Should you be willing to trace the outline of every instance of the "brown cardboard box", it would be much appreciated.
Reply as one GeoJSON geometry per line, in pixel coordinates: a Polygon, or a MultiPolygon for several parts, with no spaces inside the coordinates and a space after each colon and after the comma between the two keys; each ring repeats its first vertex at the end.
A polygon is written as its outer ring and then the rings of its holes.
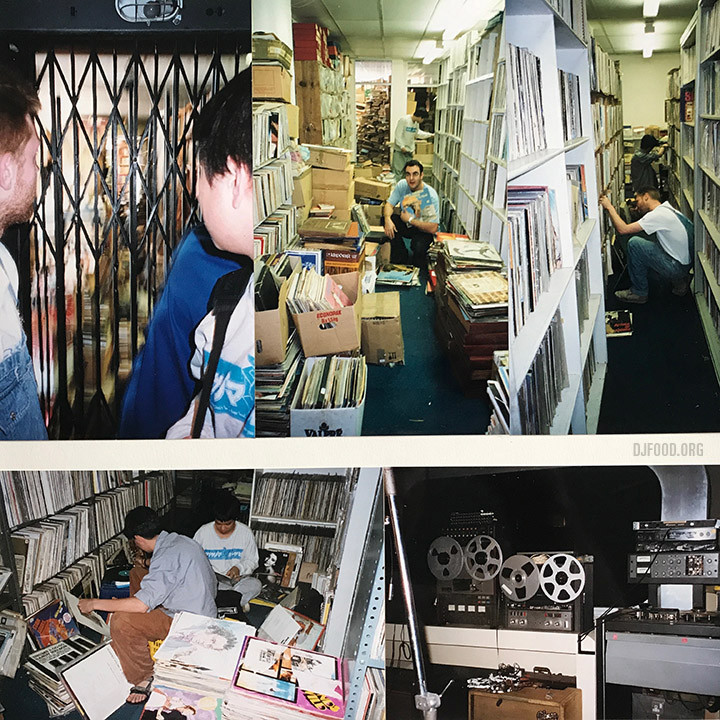
{"type": "Polygon", "coordinates": [[[371,165],[359,166],[355,166],[355,177],[358,178],[374,178],[373,172],[374,172],[372,164],[371,165]]]}
{"type": "Polygon", "coordinates": [[[335,170],[312,167],[312,181],[314,190],[320,189],[343,190],[348,189],[353,179],[353,166],[351,165],[342,170],[335,170]]]}
{"type": "Polygon", "coordinates": [[[425,176],[432,171],[433,162],[434,154],[421,154],[415,153],[414,158],[416,160],[422,164],[425,176]]]}
{"type": "Polygon", "coordinates": [[[286,105],[288,120],[288,133],[290,138],[299,138],[299,107],[296,105],[287,103],[286,105]]]}
{"type": "Polygon", "coordinates": [[[536,720],[544,713],[562,720],[582,720],[582,697],[581,690],[577,688],[567,688],[563,690],[549,690],[531,687],[499,695],[475,689],[469,690],[469,720],[484,720],[489,717],[495,720],[536,720]]]}
{"type": "Polygon", "coordinates": [[[360,205],[363,209],[369,225],[373,226],[384,225],[383,214],[383,205],[381,204],[376,205],[366,204],[360,205]]]}
{"type": "Polygon", "coordinates": [[[407,114],[413,114],[417,108],[416,96],[414,91],[407,91],[407,114]]]}
{"type": "Polygon", "coordinates": [[[337,310],[294,314],[293,319],[299,335],[305,357],[337,354],[354,350],[360,348],[361,312],[362,300],[360,292],[360,277],[357,272],[334,275],[334,280],[340,285],[352,304],[337,310]]]}
{"type": "Polygon", "coordinates": [[[279,297],[279,308],[274,310],[259,311],[255,313],[255,340],[256,358],[255,362],[257,367],[264,367],[279,363],[284,360],[289,333],[289,318],[286,303],[288,287],[289,282],[285,281],[280,288],[279,297]]]}
{"type": "Polygon", "coordinates": [[[272,62],[278,62],[289,70],[292,64],[293,55],[292,50],[273,33],[256,33],[252,39],[252,50],[253,62],[263,61],[272,62]]]}
{"type": "Polygon", "coordinates": [[[383,365],[404,362],[404,349],[401,324],[399,291],[367,294],[363,297],[361,347],[368,363],[383,365]]]}
{"type": "Polygon", "coordinates": [[[273,99],[285,102],[290,102],[291,98],[291,77],[288,71],[278,65],[253,65],[252,70],[253,92],[253,98],[258,99],[273,99]]]}
{"type": "Polygon", "coordinates": [[[331,216],[333,219],[344,220],[352,220],[352,216],[351,207],[345,208],[340,208],[336,207],[331,216]]]}
{"type": "Polygon", "coordinates": [[[434,151],[434,145],[432,140],[417,140],[415,146],[415,154],[432,154],[434,151]]]}
{"type": "Polygon", "coordinates": [[[311,168],[307,168],[300,176],[294,178],[294,189],[292,199],[292,204],[296,207],[300,208],[298,222],[298,226],[302,225],[308,217],[310,209],[313,203],[313,196],[312,175],[311,168]]]}
{"type": "Polygon", "coordinates": [[[351,181],[348,187],[340,189],[316,188],[313,181],[313,202],[316,204],[321,203],[325,203],[334,205],[336,209],[349,210],[354,203],[355,187],[355,181],[351,181]]]}
{"type": "Polygon", "coordinates": [[[350,163],[351,155],[351,151],[339,148],[307,144],[306,145],[310,152],[310,166],[338,170],[344,170],[350,163]]]}
{"type": "Polygon", "coordinates": [[[357,178],[355,182],[355,195],[359,197],[364,197],[381,200],[387,200],[391,192],[391,187],[390,183],[382,182],[377,180],[365,178],[357,178]]]}

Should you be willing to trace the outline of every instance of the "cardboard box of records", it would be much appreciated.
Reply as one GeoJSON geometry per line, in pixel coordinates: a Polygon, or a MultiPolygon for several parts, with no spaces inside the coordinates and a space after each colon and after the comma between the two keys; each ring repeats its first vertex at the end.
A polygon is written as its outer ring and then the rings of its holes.
{"type": "Polygon", "coordinates": [[[291,98],[291,77],[288,71],[279,65],[254,65],[252,67],[253,98],[258,99],[272,99],[290,103],[291,98]]]}
{"type": "Polygon", "coordinates": [[[290,433],[291,437],[356,436],[361,435],[364,411],[367,380],[365,358],[361,357],[311,357],[306,360],[300,382],[290,410],[290,433]],[[322,405],[340,405],[336,407],[327,407],[322,405]]]}
{"type": "Polygon", "coordinates": [[[290,319],[286,304],[289,281],[285,280],[279,290],[279,308],[255,312],[255,331],[256,367],[264,367],[274,365],[284,361],[289,334],[290,319]]]}
{"type": "Polygon", "coordinates": [[[347,168],[350,163],[351,157],[351,151],[345,149],[319,145],[305,144],[310,152],[310,159],[309,164],[314,167],[324,168],[334,170],[343,170],[347,168]]]}
{"type": "Polygon", "coordinates": [[[308,358],[315,356],[333,355],[360,349],[362,295],[360,291],[360,275],[356,272],[333,275],[333,279],[341,288],[352,304],[339,309],[316,312],[293,313],[292,317],[299,334],[304,354],[308,358]]]}
{"type": "Polygon", "coordinates": [[[355,196],[386,201],[390,195],[392,184],[369,178],[357,178],[355,181],[355,196]]]}

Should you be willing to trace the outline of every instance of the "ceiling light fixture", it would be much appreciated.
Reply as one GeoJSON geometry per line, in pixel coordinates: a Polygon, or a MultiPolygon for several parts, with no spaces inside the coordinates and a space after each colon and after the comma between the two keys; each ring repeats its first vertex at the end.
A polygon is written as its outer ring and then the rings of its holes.
{"type": "Polygon", "coordinates": [[[659,9],[660,0],[644,0],[643,7],[643,17],[648,18],[656,17],[658,15],[659,9]]]}

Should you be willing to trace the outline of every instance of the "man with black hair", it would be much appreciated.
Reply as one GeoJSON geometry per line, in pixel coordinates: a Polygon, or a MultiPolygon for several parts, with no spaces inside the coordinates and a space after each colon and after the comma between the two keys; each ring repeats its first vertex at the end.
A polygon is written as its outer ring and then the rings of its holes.
{"type": "Polygon", "coordinates": [[[631,181],[634,192],[647,187],[658,188],[657,176],[652,164],[661,158],[664,153],[666,148],[654,135],[646,134],[641,138],[640,147],[633,155],[631,161],[631,181]],[[654,150],[659,146],[659,150],[654,150]]]}
{"type": "Polygon", "coordinates": [[[435,190],[423,182],[424,168],[419,161],[410,159],[404,166],[405,179],[397,183],[383,208],[385,234],[391,241],[391,262],[405,264],[410,262],[421,269],[427,266],[427,251],[438,229],[439,217],[439,199],[435,190]],[[410,252],[405,243],[405,238],[410,240],[410,252]]]}
{"type": "Polygon", "coordinates": [[[173,617],[177,612],[184,611],[215,618],[218,612],[215,605],[216,581],[214,573],[201,547],[189,537],[163,531],[157,513],[149,507],[141,506],[127,512],[123,532],[141,551],[152,555],[148,570],[134,568],[131,572],[130,597],[109,599],[80,599],[79,606],[83,613],[99,610],[113,613],[110,623],[112,645],[127,679],[133,686],[127,701],[131,703],[141,703],[148,699],[151,689],[153,665],[147,642],[164,639],[168,634],[173,617]]]}
{"type": "Polygon", "coordinates": [[[667,202],[661,203],[658,190],[653,187],[645,187],[636,192],[637,207],[642,215],[638,221],[628,224],[622,219],[606,196],[600,196],[600,203],[608,213],[617,232],[622,235],[633,235],[627,242],[627,265],[632,287],[615,292],[616,297],[627,303],[646,304],[648,297],[648,273],[650,269],[671,280],[673,295],[684,296],[689,291],[694,234],[694,224],[667,202]]]}
{"type": "MultiPolygon", "coordinates": [[[[32,217],[38,168],[37,157],[40,143],[33,119],[41,106],[34,86],[5,65],[0,65],[0,238],[11,225],[29,221],[32,217]]],[[[13,257],[4,245],[0,242],[0,440],[34,440],[47,439],[47,433],[39,402],[36,382],[18,307],[19,276],[13,257]]]]}
{"type": "Polygon", "coordinates": [[[403,179],[405,164],[414,157],[416,140],[432,137],[433,134],[419,129],[420,122],[429,116],[425,108],[418,108],[414,112],[399,119],[395,130],[392,163],[392,168],[396,181],[403,179]]]}
{"type": "Polygon", "coordinates": [[[251,529],[238,521],[240,513],[240,503],[234,495],[227,491],[222,491],[217,494],[213,507],[213,521],[200,527],[194,536],[194,540],[202,546],[216,574],[220,575],[217,601],[219,606],[235,604],[239,601],[245,613],[249,610],[249,601],[258,596],[262,588],[262,582],[251,575],[258,566],[258,550],[251,529]]]}
{"type": "Polygon", "coordinates": [[[207,382],[209,399],[199,423],[203,436],[254,436],[254,314],[252,301],[253,209],[252,186],[252,113],[251,71],[247,69],[232,79],[206,103],[192,127],[198,163],[196,193],[204,222],[189,231],[174,252],[165,288],[149,323],[146,342],[137,358],[124,396],[119,435],[126,438],[190,437],[195,414],[199,414],[198,383],[204,377],[213,336],[215,315],[211,313],[217,306],[219,280],[238,274],[236,309],[224,334],[223,352],[207,382]]]}

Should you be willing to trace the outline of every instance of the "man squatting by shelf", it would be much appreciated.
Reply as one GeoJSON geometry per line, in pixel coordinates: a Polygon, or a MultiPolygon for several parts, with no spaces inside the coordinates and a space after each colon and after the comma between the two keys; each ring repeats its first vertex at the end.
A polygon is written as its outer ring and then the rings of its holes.
{"type": "Polygon", "coordinates": [[[80,612],[87,613],[97,610],[111,612],[110,627],[112,646],[119,659],[124,675],[132,687],[126,702],[136,704],[144,703],[150,695],[152,682],[153,664],[148,645],[149,641],[163,640],[168,634],[173,616],[181,610],[209,617],[217,617],[215,599],[217,582],[211,565],[202,547],[191,538],[161,530],[161,522],[156,512],[149,507],[141,506],[127,512],[122,533],[143,552],[153,554],[148,568],[135,567],[130,573],[130,597],[107,599],[79,599],[80,612]]]}
{"type": "Polygon", "coordinates": [[[404,166],[405,179],[396,184],[383,208],[385,234],[391,241],[391,263],[406,264],[410,262],[417,267],[423,268],[427,267],[427,251],[438,229],[439,217],[439,200],[436,190],[423,182],[424,172],[423,166],[418,160],[410,159],[404,166]],[[410,252],[405,243],[405,237],[410,240],[410,252]]]}
{"type": "Polygon", "coordinates": [[[691,221],[671,206],[669,202],[661,203],[658,190],[653,187],[646,187],[636,191],[636,204],[641,216],[638,221],[628,224],[620,216],[606,196],[602,195],[599,200],[608,213],[617,232],[622,235],[632,235],[627,244],[627,265],[631,282],[631,288],[614,292],[616,297],[625,302],[643,304],[648,300],[648,273],[650,269],[671,281],[673,295],[683,296],[689,291],[694,233],[694,228],[691,221]]]}
{"type": "MultiPolygon", "coordinates": [[[[11,225],[27,222],[32,218],[38,168],[37,157],[40,144],[33,120],[40,108],[40,103],[34,87],[6,66],[0,65],[0,238],[11,225]]],[[[34,440],[47,439],[47,433],[39,402],[37,386],[18,308],[19,275],[14,260],[5,246],[0,242],[0,440],[34,440]]]]}
{"type": "Polygon", "coordinates": [[[419,129],[419,125],[422,120],[428,117],[427,111],[422,108],[418,108],[411,114],[403,116],[399,119],[395,130],[392,163],[392,169],[396,182],[400,181],[403,177],[406,163],[413,158],[415,151],[415,144],[417,139],[424,139],[432,137],[434,133],[429,133],[419,129]]]}

